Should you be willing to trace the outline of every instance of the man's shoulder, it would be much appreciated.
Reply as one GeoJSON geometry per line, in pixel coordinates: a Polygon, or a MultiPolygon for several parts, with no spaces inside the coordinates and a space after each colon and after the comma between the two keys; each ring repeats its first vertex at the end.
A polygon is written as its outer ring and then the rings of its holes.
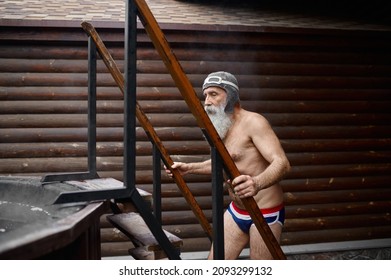
{"type": "Polygon", "coordinates": [[[243,121],[240,126],[250,137],[253,137],[254,135],[258,135],[261,130],[264,134],[265,133],[272,130],[271,124],[269,122],[264,116],[256,112],[249,111],[245,111],[243,121]]]}
{"type": "Polygon", "coordinates": [[[268,121],[264,116],[259,113],[242,109],[243,111],[243,116],[245,117],[246,121],[253,122],[269,123],[268,122],[268,121]]]}

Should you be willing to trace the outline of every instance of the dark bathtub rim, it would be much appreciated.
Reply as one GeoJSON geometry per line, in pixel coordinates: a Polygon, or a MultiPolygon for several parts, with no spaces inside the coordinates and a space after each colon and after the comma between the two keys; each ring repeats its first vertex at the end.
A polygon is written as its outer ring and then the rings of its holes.
{"type": "Polygon", "coordinates": [[[5,243],[0,245],[0,259],[22,259],[26,260],[31,259],[36,259],[50,253],[63,248],[75,240],[92,225],[93,227],[99,220],[100,216],[104,214],[107,210],[107,201],[100,201],[96,202],[92,202],[79,211],[67,217],[65,217],[55,222],[43,224],[41,228],[32,233],[21,236],[19,235],[5,243]]]}

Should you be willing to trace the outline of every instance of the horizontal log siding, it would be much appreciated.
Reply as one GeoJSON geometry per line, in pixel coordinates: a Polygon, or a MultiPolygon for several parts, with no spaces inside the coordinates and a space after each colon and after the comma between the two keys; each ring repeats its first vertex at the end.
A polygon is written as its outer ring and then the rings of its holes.
{"type": "MultiPolygon", "coordinates": [[[[241,99],[244,107],[262,114],[269,120],[280,139],[292,165],[292,171],[282,183],[287,207],[287,220],[282,239],[283,245],[390,237],[391,178],[391,35],[385,32],[360,32],[329,30],[267,29],[259,31],[252,29],[239,31],[187,30],[168,27],[165,31],[172,48],[200,97],[202,80],[208,72],[224,69],[237,75],[241,89],[241,99]]],[[[86,36],[80,28],[27,27],[22,29],[7,26],[0,30],[0,173],[4,175],[42,175],[46,173],[79,171],[87,169],[87,60],[86,36]]],[[[155,127],[165,146],[175,160],[198,161],[209,158],[209,147],[174,83],[142,29],[140,29],[137,57],[137,95],[139,103],[155,127]]],[[[122,95],[102,62],[98,61],[97,165],[100,176],[122,179],[122,160],[123,112],[122,95]]],[[[192,212],[175,184],[162,173],[163,205],[163,223],[165,228],[184,239],[183,251],[209,250],[210,244],[192,212]]],[[[152,192],[151,146],[144,131],[139,126],[137,132],[136,187],[152,192]]],[[[102,256],[124,255],[132,245],[126,237],[108,223],[102,216],[102,256]]],[[[212,220],[210,176],[188,175],[185,179],[208,219],[212,220]]],[[[123,30],[119,28],[97,28],[119,67],[123,69],[123,30]]],[[[225,196],[225,205],[230,201],[225,196]]]]}

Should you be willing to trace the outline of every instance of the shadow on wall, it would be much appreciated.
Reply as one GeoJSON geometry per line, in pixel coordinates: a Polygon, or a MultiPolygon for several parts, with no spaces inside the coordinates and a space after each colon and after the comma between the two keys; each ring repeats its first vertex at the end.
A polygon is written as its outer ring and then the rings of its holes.
{"type": "Polygon", "coordinates": [[[366,0],[326,0],[322,1],[304,0],[248,0],[244,1],[232,0],[175,0],[179,2],[202,3],[202,5],[219,6],[225,7],[228,5],[232,7],[245,8],[247,7],[252,8],[266,10],[273,10],[281,12],[291,12],[316,16],[338,18],[346,20],[359,20],[364,22],[371,23],[391,25],[391,17],[389,16],[391,11],[391,1],[385,0],[374,0],[370,1],[366,0]]]}

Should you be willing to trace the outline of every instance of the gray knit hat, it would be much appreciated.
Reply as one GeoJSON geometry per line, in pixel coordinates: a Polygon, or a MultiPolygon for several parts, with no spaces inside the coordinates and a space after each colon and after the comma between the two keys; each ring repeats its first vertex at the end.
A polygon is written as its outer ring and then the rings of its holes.
{"type": "Polygon", "coordinates": [[[222,71],[214,72],[209,74],[205,80],[202,88],[203,92],[206,88],[213,86],[219,87],[224,89],[227,93],[227,104],[225,108],[225,112],[233,112],[233,109],[236,103],[240,102],[239,93],[239,89],[238,82],[235,76],[230,73],[222,71]]]}

